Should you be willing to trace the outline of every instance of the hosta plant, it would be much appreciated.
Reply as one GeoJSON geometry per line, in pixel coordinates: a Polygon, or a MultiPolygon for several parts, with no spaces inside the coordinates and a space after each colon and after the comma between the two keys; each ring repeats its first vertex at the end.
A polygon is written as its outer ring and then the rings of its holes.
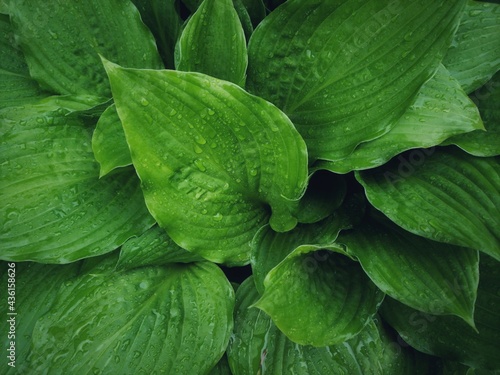
{"type": "Polygon", "coordinates": [[[396,374],[486,374],[500,371],[500,161],[500,3],[464,0],[131,0],[3,0],[0,4],[0,260],[1,374],[396,374]]]}

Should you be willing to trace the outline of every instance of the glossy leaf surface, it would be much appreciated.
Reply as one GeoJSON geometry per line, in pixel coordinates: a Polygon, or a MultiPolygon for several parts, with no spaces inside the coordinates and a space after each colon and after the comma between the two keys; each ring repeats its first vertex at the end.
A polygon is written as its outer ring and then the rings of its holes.
{"type": "Polygon", "coordinates": [[[101,1],[97,0],[64,2],[57,0],[40,1],[32,0],[8,0],[8,10],[11,16],[15,31],[26,57],[31,75],[45,88],[59,94],[89,94],[106,97],[110,96],[109,84],[98,54],[100,54],[125,66],[140,68],[161,68],[162,64],[152,35],[142,22],[138,11],[129,0],[121,0],[101,1]]]}
{"type": "Polygon", "coordinates": [[[354,337],[366,326],[375,314],[385,295],[369,280],[358,264],[342,254],[342,248],[334,245],[327,246],[334,251],[327,251],[315,256],[316,251],[322,250],[320,246],[304,245],[298,247],[279,264],[268,273],[264,281],[265,290],[262,296],[254,305],[270,315],[274,323],[285,335],[293,341],[303,345],[312,345],[318,347],[341,343],[354,337]]]}
{"type": "Polygon", "coordinates": [[[382,165],[393,157],[406,150],[417,148],[432,147],[438,145],[448,138],[457,134],[466,133],[479,129],[478,132],[484,132],[483,122],[477,108],[471,99],[469,99],[455,78],[441,65],[434,77],[424,84],[413,103],[390,131],[377,139],[360,144],[350,155],[343,159],[332,162],[321,162],[317,165],[337,173],[347,173],[353,170],[368,169],[382,165]]]}
{"type": "Polygon", "coordinates": [[[110,178],[98,179],[99,173],[91,148],[91,131],[77,116],[65,116],[68,112],[57,104],[57,98],[35,105],[6,108],[0,112],[0,119],[2,135],[0,173],[0,216],[4,218],[0,232],[1,259],[17,261],[32,260],[47,263],[65,263],[106,253],[115,249],[131,237],[140,234],[150,227],[154,222],[145,205],[138,179],[132,171],[126,170],[110,178]]]}
{"type": "Polygon", "coordinates": [[[233,325],[234,292],[221,270],[215,265],[206,262],[188,265],[172,265],[167,267],[143,268],[123,273],[91,272],[65,285],[51,311],[38,321],[33,332],[33,347],[30,359],[35,372],[60,371],[67,373],[84,373],[90,371],[97,373],[150,373],[161,372],[176,374],[206,373],[217,364],[226,348],[233,325]]]}
{"type": "Polygon", "coordinates": [[[393,221],[402,227],[415,234],[438,241],[479,250],[500,260],[500,165],[497,158],[476,158],[452,147],[442,149],[417,150],[399,156],[385,166],[358,174],[358,178],[365,188],[368,200],[393,221]]]}
{"type": "Polygon", "coordinates": [[[371,320],[362,332],[354,338],[341,344],[324,347],[303,346],[290,341],[273,323],[269,316],[260,310],[250,307],[259,297],[258,293],[253,285],[253,281],[250,277],[238,289],[236,294],[235,325],[234,336],[228,348],[228,359],[234,375],[251,375],[258,374],[281,375],[287,373],[302,375],[347,374],[359,375],[364,374],[375,374],[402,375],[404,367],[408,364],[404,353],[398,353],[393,349],[394,344],[380,325],[371,320]]]}
{"type": "Polygon", "coordinates": [[[358,144],[374,139],[388,132],[411,104],[423,84],[435,73],[459,23],[465,1],[426,1],[406,3],[387,0],[300,1],[292,0],[285,3],[269,15],[253,33],[249,46],[249,64],[247,86],[250,91],[272,102],[288,114],[308,144],[311,159],[337,160],[348,156],[358,144]]]}
{"type": "Polygon", "coordinates": [[[454,314],[462,318],[473,327],[473,316],[479,278],[479,257],[477,251],[432,241],[405,231],[393,224],[363,223],[353,230],[340,233],[337,243],[347,244],[347,251],[358,259],[367,275],[383,292],[405,304],[425,312],[438,315],[454,314]]]}
{"type": "Polygon", "coordinates": [[[188,21],[181,35],[176,47],[176,69],[183,71],[196,71],[243,86],[245,81],[245,76],[247,65],[247,53],[245,35],[232,0],[204,0],[188,21]]]}
{"type": "Polygon", "coordinates": [[[497,351],[500,340],[500,296],[498,292],[500,277],[498,262],[486,256],[481,256],[480,269],[481,277],[478,290],[475,318],[478,333],[457,317],[436,316],[424,313],[413,309],[388,298],[383,305],[383,316],[400,334],[405,341],[420,351],[463,363],[475,368],[487,370],[500,370],[500,362],[497,351]]]}
{"type": "Polygon", "coordinates": [[[487,2],[469,0],[463,14],[459,27],[452,43],[443,60],[443,63],[455,78],[457,78],[466,92],[470,93],[482,86],[485,83],[500,69],[500,4],[494,4],[487,2]]]}
{"type": "Polygon", "coordinates": [[[157,221],[179,246],[199,254],[212,261],[239,264],[248,263],[250,250],[249,243],[258,229],[269,221],[276,231],[291,230],[298,221],[292,214],[296,201],[304,191],[307,178],[307,154],[304,142],[287,117],[270,103],[250,95],[234,84],[216,79],[200,73],[124,69],[110,63],[106,63],[118,112],[123,125],[135,168],[142,181],[142,186],[148,208],[157,221]]]}

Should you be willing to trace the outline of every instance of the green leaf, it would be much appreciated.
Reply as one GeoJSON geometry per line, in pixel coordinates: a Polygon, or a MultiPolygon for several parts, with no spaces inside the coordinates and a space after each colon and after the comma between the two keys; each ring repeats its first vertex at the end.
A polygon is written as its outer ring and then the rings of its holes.
{"type": "Polygon", "coordinates": [[[382,165],[393,157],[404,151],[411,149],[432,147],[438,145],[451,136],[480,129],[479,132],[485,132],[480,115],[476,106],[467,96],[458,83],[441,64],[434,77],[424,84],[413,103],[390,131],[377,139],[360,144],[350,155],[343,159],[332,162],[317,162],[318,166],[339,173],[347,173],[353,170],[368,169],[382,165]]]}
{"type": "MultiPolygon", "coordinates": [[[[352,222],[351,218],[345,209],[336,211],[333,214],[321,221],[313,224],[300,224],[291,231],[283,233],[279,233],[274,231],[267,225],[261,228],[255,236],[252,242],[252,256],[251,261],[254,280],[259,293],[264,294],[264,280],[267,274],[290,254],[293,250],[302,245],[315,245],[319,247],[327,248],[333,245],[340,231],[351,227],[352,222]]],[[[314,254],[308,261],[309,266],[313,266],[323,259],[323,255],[314,254]]]]}
{"type": "Polygon", "coordinates": [[[92,148],[96,159],[100,165],[100,177],[104,176],[113,170],[120,167],[128,166],[132,164],[130,153],[121,122],[114,104],[105,109],[98,122],[92,137],[92,148]]]}
{"type": "Polygon", "coordinates": [[[227,351],[230,366],[234,374],[241,375],[253,375],[257,374],[280,375],[285,374],[308,375],[342,374],[363,375],[372,374],[401,375],[406,359],[405,352],[396,353],[394,347],[396,343],[391,341],[380,325],[371,320],[362,332],[352,339],[341,344],[324,347],[303,346],[290,341],[273,323],[269,316],[257,309],[248,308],[260,297],[253,284],[253,279],[249,278],[242,283],[236,292],[235,325],[234,334],[227,351]]]}
{"type": "Polygon", "coordinates": [[[196,71],[243,86],[245,82],[245,76],[247,65],[247,54],[245,37],[240,20],[231,0],[204,0],[196,11],[188,21],[176,46],[176,69],[184,71],[196,71]]]}
{"type": "Polygon", "coordinates": [[[274,103],[289,116],[307,143],[311,159],[337,160],[348,156],[358,144],[374,139],[388,132],[413,102],[421,86],[434,75],[459,23],[466,1],[427,0],[419,2],[396,2],[389,0],[375,0],[311,1],[289,0],[266,17],[253,34],[249,44],[249,62],[247,86],[250,91],[274,103]]]}
{"type": "Polygon", "coordinates": [[[497,211],[500,206],[500,165],[497,158],[476,158],[454,148],[418,150],[399,156],[383,167],[359,173],[357,177],[364,187],[370,203],[403,228],[415,234],[437,241],[475,249],[500,259],[500,216],[497,211]]]}
{"type": "Polygon", "coordinates": [[[453,41],[448,51],[443,60],[443,63],[455,78],[457,78],[466,92],[470,93],[482,86],[485,83],[500,69],[500,4],[493,4],[485,2],[475,1],[469,0],[462,17],[461,22],[453,41]]]}
{"type": "Polygon", "coordinates": [[[77,275],[80,266],[79,262],[62,266],[47,265],[28,262],[12,263],[0,262],[1,277],[0,282],[5,291],[0,297],[0,312],[3,317],[0,322],[0,329],[3,334],[0,343],[2,354],[3,375],[24,374],[34,373],[28,364],[27,359],[31,343],[32,332],[37,320],[47,312],[54,302],[58,291],[64,282],[68,281],[77,275]],[[11,341],[15,342],[15,367],[8,367],[4,356],[10,355],[9,350],[11,341]],[[14,304],[8,304],[8,287],[15,291],[14,304]],[[15,333],[11,331],[9,319],[13,319],[15,323],[15,333]],[[15,337],[9,337],[10,333],[14,333],[15,337]]]}
{"type": "Polygon", "coordinates": [[[248,13],[251,19],[253,26],[255,27],[265,18],[266,14],[266,9],[263,0],[241,0],[241,1],[247,10],[248,13]]]}
{"type": "Polygon", "coordinates": [[[445,315],[452,314],[461,317],[474,328],[473,316],[479,278],[479,259],[478,252],[467,248],[462,248],[429,240],[412,234],[403,230],[395,225],[384,225],[366,222],[351,231],[342,232],[336,242],[347,245],[347,251],[358,259],[363,269],[377,287],[390,296],[407,305],[425,312],[438,315],[445,315]]]}
{"type": "Polygon", "coordinates": [[[332,244],[326,248],[333,251],[319,252],[323,247],[311,245],[299,246],[292,252],[277,266],[268,273],[264,281],[265,290],[261,298],[253,305],[270,315],[274,323],[290,340],[303,345],[312,345],[318,347],[341,343],[354,337],[368,324],[376,312],[383,299],[384,295],[367,277],[357,262],[352,261],[345,256],[340,246],[332,244]]]}
{"type": "Polygon", "coordinates": [[[475,131],[465,134],[454,136],[444,142],[443,145],[454,144],[469,153],[476,156],[485,157],[500,155],[500,108],[498,104],[500,101],[500,71],[485,85],[476,91],[471,95],[472,99],[476,102],[480,112],[486,128],[486,132],[482,131],[475,131]]]}
{"type": "Polygon", "coordinates": [[[386,299],[382,307],[384,317],[399,333],[405,341],[420,351],[463,363],[475,368],[487,370],[500,370],[500,362],[497,351],[500,340],[500,295],[498,291],[500,280],[499,263],[483,254],[480,261],[480,279],[476,304],[475,320],[478,333],[457,317],[449,316],[437,316],[428,314],[415,310],[389,298],[386,299]]]}
{"type": "Polygon", "coordinates": [[[142,268],[124,273],[91,273],[83,275],[62,289],[56,302],[47,314],[38,321],[33,332],[33,345],[30,359],[35,373],[54,372],[73,374],[90,372],[97,373],[136,373],[199,374],[208,373],[217,363],[226,349],[233,326],[234,291],[222,272],[216,265],[208,263],[197,263],[189,265],[172,265],[160,268],[142,268]]]}
{"type": "Polygon", "coordinates": [[[0,13],[0,108],[11,106],[21,105],[25,103],[31,103],[47,95],[42,91],[37,82],[30,77],[28,68],[23,54],[14,42],[14,37],[12,27],[8,16],[0,13]]]}
{"type": "Polygon", "coordinates": [[[56,99],[47,99],[43,103],[3,109],[0,113],[2,143],[0,147],[0,214],[4,221],[0,230],[1,253],[0,259],[15,261],[31,260],[47,263],[65,263],[109,252],[115,249],[131,237],[140,234],[153,225],[154,221],[146,208],[137,177],[131,170],[125,170],[109,178],[98,179],[99,172],[91,148],[91,131],[77,116],[65,116],[68,112],[59,106],[56,99]]]}
{"type": "Polygon", "coordinates": [[[249,243],[259,228],[267,222],[271,210],[270,223],[274,230],[285,231],[293,228],[298,221],[291,213],[305,188],[307,177],[307,152],[304,142],[287,117],[273,105],[244,91],[236,85],[198,73],[186,72],[124,69],[106,61],[118,113],[121,118],[136,170],[142,181],[146,204],[156,220],[179,246],[215,262],[224,262],[236,265],[248,262],[250,253],[249,243]]]}
{"type": "Polygon", "coordinates": [[[154,226],[139,237],[130,239],[122,246],[119,259],[117,265],[117,269],[130,269],[143,266],[164,265],[170,263],[186,263],[204,260],[196,254],[187,251],[181,248],[170,239],[164,230],[158,226],[154,226]]]}
{"type": "Polygon", "coordinates": [[[40,1],[32,0],[15,1],[7,0],[8,8],[15,31],[26,57],[31,74],[44,88],[60,94],[89,94],[106,97],[110,96],[109,84],[98,53],[125,66],[140,68],[161,68],[162,64],[152,35],[142,22],[138,11],[129,0],[114,0],[106,1],[92,0],[81,2],[61,2],[57,0],[40,1]]]}
{"type": "Polygon", "coordinates": [[[165,64],[166,68],[174,68],[174,51],[176,42],[181,31],[182,20],[180,16],[180,8],[178,0],[132,0],[134,4],[140,12],[143,21],[150,29],[154,36],[161,56],[165,64]]]}

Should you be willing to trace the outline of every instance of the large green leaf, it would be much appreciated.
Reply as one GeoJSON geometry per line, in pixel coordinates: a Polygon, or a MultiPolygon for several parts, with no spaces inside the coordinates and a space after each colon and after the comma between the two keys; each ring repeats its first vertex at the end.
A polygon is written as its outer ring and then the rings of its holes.
{"type": "Polygon", "coordinates": [[[457,317],[449,316],[437,316],[428,314],[415,310],[387,297],[382,307],[384,318],[398,331],[405,341],[420,351],[463,363],[475,368],[490,370],[500,370],[500,360],[498,356],[498,348],[500,341],[500,295],[498,291],[500,281],[499,264],[500,263],[482,254],[480,264],[480,279],[476,304],[475,320],[478,333],[457,317]]]}
{"type": "Polygon", "coordinates": [[[0,313],[2,317],[0,324],[0,329],[3,334],[0,343],[0,348],[2,352],[2,374],[7,375],[34,373],[28,364],[27,359],[31,343],[32,332],[37,320],[49,310],[53,303],[60,287],[76,275],[80,267],[80,263],[72,263],[68,265],[47,265],[28,262],[12,263],[0,262],[1,277],[0,282],[5,291],[0,297],[0,313]],[[10,341],[15,342],[15,367],[7,367],[4,356],[9,355],[10,341]],[[15,292],[14,298],[10,300],[12,304],[8,303],[9,289],[10,285],[15,292]],[[9,319],[15,322],[15,337],[11,336],[10,324],[9,319]]]}
{"type": "Polygon", "coordinates": [[[131,0],[140,12],[143,21],[150,29],[154,36],[161,56],[167,68],[174,68],[174,51],[176,42],[181,31],[182,20],[180,16],[180,5],[178,0],[131,0]]]}
{"type": "Polygon", "coordinates": [[[348,156],[358,144],[374,139],[388,132],[411,104],[423,84],[435,73],[459,23],[466,1],[427,0],[418,2],[396,2],[389,0],[375,0],[311,1],[289,0],[269,15],[254,32],[249,44],[249,63],[247,85],[250,91],[272,102],[287,113],[308,144],[311,159],[337,160],[348,156]]]}
{"type": "Polygon", "coordinates": [[[358,179],[364,186],[368,200],[393,221],[412,233],[441,242],[449,243],[482,251],[500,260],[500,166],[498,158],[475,158],[453,147],[427,150],[415,150],[407,154],[401,155],[382,167],[357,174],[358,179]]]}
{"type": "Polygon", "coordinates": [[[0,155],[0,215],[3,219],[0,235],[0,259],[17,261],[28,260],[51,263],[64,263],[112,251],[132,236],[140,234],[150,227],[154,222],[145,205],[137,176],[129,170],[99,180],[99,171],[91,149],[91,131],[77,116],[64,116],[69,112],[59,107],[56,98],[39,104],[5,108],[0,113],[1,134],[0,155]]]}
{"type": "Polygon", "coordinates": [[[132,164],[130,153],[121,122],[114,103],[103,112],[98,121],[92,137],[92,148],[96,159],[100,165],[100,177],[104,176],[116,168],[127,166],[132,164]]]}
{"type": "Polygon", "coordinates": [[[287,117],[273,105],[244,91],[236,85],[200,73],[125,69],[106,61],[106,68],[110,77],[113,94],[131,152],[134,165],[141,180],[148,208],[157,221],[182,248],[195,252],[212,261],[239,264],[248,262],[250,253],[249,243],[258,229],[270,219],[271,226],[278,231],[291,230],[298,222],[292,214],[296,201],[304,191],[307,179],[307,152],[304,142],[287,117]]]}
{"type": "Polygon", "coordinates": [[[285,335],[293,341],[303,345],[312,345],[318,347],[340,343],[355,337],[372,319],[383,299],[384,295],[369,279],[358,264],[342,254],[342,248],[333,244],[326,247],[329,251],[317,252],[324,249],[320,246],[308,245],[299,246],[292,252],[277,266],[268,273],[264,281],[265,290],[262,296],[254,305],[270,315],[274,323],[285,335]]]}
{"type": "Polygon", "coordinates": [[[206,374],[215,366],[225,351],[233,325],[234,291],[222,272],[216,265],[208,263],[197,263],[189,265],[176,265],[142,268],[124,273],[94,272],[83,275],[61,289],[56,302],[47,314],[38,321],[33,332],[33,344],[30,360],[35,373],[61,373],[72,374],[91,373],[105,374],[141,373],[192,374],[206,374]]]}
{"type": "Polygon", "coordinates": [[[352,231],[341,232],[336,242],[348,245],[347,251],[355,256],[360,262],[364,270],[377,287],[390,296],[412,307],[428,313],[439,315],[453,314],[462,318],[470,325],[474,327],[473,315],[479,279],[479,257],[477,251],[432,241],[412,234],[403,230],[395,225],[364,222],[352,231]]]}
{"type": "Polygon", "coordinates": [[[350,155],[343,159],[332,162],[317,162],[319,166],[338,173],[346,173],[354,170],[374,168],[383,164],[399,153],[410,149],[436,146],[453,135],[470,132],[477,129],[484,134],[484,128],[477,108],[460,87],[459,83],[453,78],[445,68],[441,65],[434,77],[424,84],[413,103],[390,131],[377,139],[360,144],[350,155]]]}
{"type": "Polygon", "coordinates": [[[469,0],[462,17],[460,25],[452,43],[446,55],[443,60],[443,63],[455,78],[457,78],[466,92],[469,93],[477,89],[489,80],[500,68],[500,4],[495,4],[484,2],[469,0]]]}
{"type": "Polygon", "coordinates": [[[476,131],[452,137],[442,144],[455,144],[472,155],[484,157],[500,155],[500,72],[498,72],[488,83],[481,88],[477,90],[471,95],[472,99],[476,102],[480,112],[486,128],[486,132],[482,131],[476,131]]]}
{"type": "Polygon", "coordinates": [[[176,46],[176,69],[184,71],[196,71],[235,83],[244,86],[247,63],[247,53],[245,36],[238,16],[231,0],[204,0],[196,11],[188,21],[176,46]]]}
{"type": "Polygon", "coordinates": [[[23,54],[14,42],[14,37],[12,27],[8,16],[0,13],[0,108],[11,106],[20,105],[29,102],[33,102],[45,96],[37,82],[30,77],[28,68],[23,54]]]}
{"type": "Polygon", "coordinates": [[[236,295],[235,320],[235,328],[233,337],[228,348],[228,358],[233,374],[238,375],[253,375],[257,374],[280,375],[286,374],[307,375],[345,374],[353,375],[370,374],[401,375],[406,361],[405,352],[397,353],[393,347],[395,343],[391,341],[380,325],[370,321],[362,332],[352,339],[340,344],[321,348],[299,345],[289,340],[273,323],[269,316],[257,309],[249,307],[260,297],[253,284],[253,278],[248,278],[238,289],[236,295]]]}
{"type": "Polygon", "coordinates": [[[7,0],[8,8],[17,36],[26,56],[31,75],[45,88],[60,94],[90,94],[106,97],[110,95],[109,84],[98,53],[125,66],[140,68],[161,68],[162,64],[152,35],[142,22],[138,11],[129,0],[116,0],[102,1],[96,0],[63,2],[59,0],[38,1],[34,0],[7,0]]]}
{"type": "Polygon", "coordinates": [[[170,263],[186,263],[204,260],[198,255],[187,251],[181,248],[171,240],[163,229],[158,226],[154,226],[139,237],[130,239],[122,246],[119,259],[117,265],[117,269],[129,269],[142,266],[163,265],[170,263]]]}

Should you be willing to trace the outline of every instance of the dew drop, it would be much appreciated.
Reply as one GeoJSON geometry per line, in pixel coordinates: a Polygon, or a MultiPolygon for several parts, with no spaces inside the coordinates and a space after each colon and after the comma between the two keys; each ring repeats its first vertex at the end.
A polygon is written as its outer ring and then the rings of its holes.
{"type": "Polygon", "coordinates": [[[215,111],[211,109],[208,109],[208,113],[211,117],[212,116],[215,114],[215,111]]]}
{"type": "Polygon", "coordinates": [[[148,106],[149,104],[148,100],[145,98],[141,98],[140,101],[141,105],[144,106],[148,106]]]}
{"type": "Polygon", "coordinates": [[[175,116],[177,113],[178,112],[174,109],[172,109],[169,113],[170,116],[175,116]]]}
{"type": "Polygon", "coordinates": [[[219,213],[217,213],[217,214],[213,216],[213,219],[218,222],[219,222],[223,219],[223,215],[219,213]]]}
{"type": "Polygon", "coordinates": [[[200,154],[204,151],[197,145],[195,145],[194,147],[194,151],[196,154],[200,154]]]}

